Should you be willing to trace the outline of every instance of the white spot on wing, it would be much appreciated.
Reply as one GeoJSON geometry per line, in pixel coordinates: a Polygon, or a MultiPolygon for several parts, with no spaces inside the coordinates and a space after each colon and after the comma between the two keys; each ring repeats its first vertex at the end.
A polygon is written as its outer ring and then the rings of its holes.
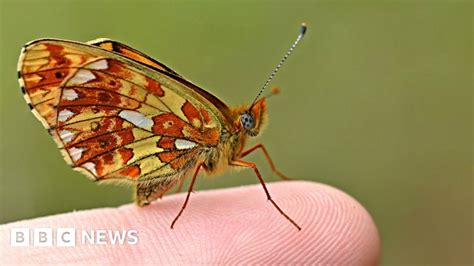
{"type": "Polygon", "coordinates": [[[73,139],[75,134],[72,132],[68,130],[61,130],[59,133],[60,138],[65,142],[63,143],[67,143],[69,142],[73,139]]]}
{"type": "Polygon", "coordinates": [[[196,145],[196,143],[183,139],[177,139],[176,138],[175,143],[176,148],[180,150],[185,149],[191,149],[195,147],[196,145]]]}
{"type": "Polygon", "coordinates": [[[65,109],[60,111],[58,116],[58,120],[62,122],[66,121],[73,115],[75,114],[71,111],[67,109],[65,109]]]}
{"type": "Polygon", "coordinates": [[[81,165],[85,168],[94,174],[96,176],[97,176],[96,167],[97,166],[93,163],[91,162],[87,162],[81,165]]]}
{"type": "Polygon", "coordinates": [[[105,59],[103,59],[92,63],[87,66],[87,68],[98,70],[103,70],[108,68],[107,60],[105,59]]]}
{"type": "Polygon", "coordinates": [[[79,148],[73,147],[69,149],[69,154],[73,160],[74,161],[75,161],[79,160],[82,156],[83,151],[85,151],[85,149],[83,148],[79,148]]]}
{"type": "Polygon", "coordinates": [[[67,100],[74,100],[78,98],[78,95],[75,90],[71,89],[65,89],[64,91],[63,89],[62,97],[67,100]]]}
{"type": "Polygon", "coordinates": [[[122,110],[119,114],[120,117],[133,124],[138,127],[147,129],[151,130],[151,128],[153,125],[153,121],[149,118],[143,115],[142,113],[134,111],[126,110],[122,110]]]}
{"type": "Polygon", "coordinates": [[[96,78],[94,74],[89,70],[83,69],[81,69],[76,72],[76,73],[70,80],[68,83],[68,84],[72,83],[73,84],[82,84],[87,82],[96,78]]]}

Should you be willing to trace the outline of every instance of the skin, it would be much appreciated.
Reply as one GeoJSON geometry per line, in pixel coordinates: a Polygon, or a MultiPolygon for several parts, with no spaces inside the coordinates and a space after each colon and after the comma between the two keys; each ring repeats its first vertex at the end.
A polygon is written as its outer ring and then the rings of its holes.
{"type": "Polygon", "coordinates": [[[195,193],[180,221],[174,229],[170,229],[170,222],[178,211],[185,197],[185,193],[167,196],[158,202],[154,202],[146,209],[130,204],[115,208],[106,208],[75,212],[16,222],[0,226],[0,264],[30,263],[79,264],[126,264],[131,263],[176,264],[328,264],[337,265],[377,265],[380,254],[380,242],[377,228],[367,211],[353,198],[341,191],[326,185],[302,181],[290,181],[267,184],[269,191],[282,207],[302,226],[302,230],[298,231],[280,215],[266,199],[260,185],[208,191],[200,191],[195,193]],[[118,230],[137,230],[139,241],[136,245],[83,245],[79,242],[76,247],[11,247],[9,242],[10,238],[10,229],[18,227],[38,228],[43,227],[72,227],[87,230],[99,229],[118,230]]]}

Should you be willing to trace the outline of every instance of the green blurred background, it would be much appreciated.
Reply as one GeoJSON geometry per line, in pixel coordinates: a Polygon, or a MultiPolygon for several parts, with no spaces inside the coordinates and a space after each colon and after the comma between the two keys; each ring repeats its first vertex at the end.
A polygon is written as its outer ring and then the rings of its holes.
{"type": "MultiPolygon", "coordinates": [[[[468,1],[403,1],[391,2],[367,1],[354,3],[350,1],[206,1],[102,1],[2,1],[0,7],[0,76],[1,126],[0,223],[81,209],[118,205],[131,202],[130,188],[96,185],[66,165],[55,145],[41,125],[30,112],[21,95],[16,77],[17,60],[22,44],[37,38],[52,37],[83,41],[103,37],[117,39],[160,60],[231,105],[250,102],[275,65],[295,38],[301,21],[306,21],[309,26],[307,35],[272,83],[282,88],[282,94],[269,100],[270,124],[261,138],[281,171],[292,177],[320,182],[342,189],[360,201],[372,215],[380,231],[383,248],[382,264],[435,263],[472,263],[472,143],[473,5],[468,1]]],[[[217,178],[201,178],[196,186],[198,190],[258,183],[250,172],[227,173],[217,178]]],[[[259,153],[250,157],[258,163],[269,182],[277,180],[259,153]]]]}

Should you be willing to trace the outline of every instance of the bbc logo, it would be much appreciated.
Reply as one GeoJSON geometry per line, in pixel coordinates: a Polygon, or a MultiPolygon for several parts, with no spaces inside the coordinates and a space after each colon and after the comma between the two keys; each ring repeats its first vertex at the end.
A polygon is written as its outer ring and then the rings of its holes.
{"type": "Polygon", "coordinates": [[[53,237],[53,228],[35,228],[31,229],[27,228],[12,228],[10,234],[10,242],[11,246],[23,247],[32,245],[42,247],[49,247],[53,246],[53,238],[57,241],[54,243],[56,246],[69,247],[76,245],[76,228],[55,228],[55,238],[53,237]]]}
{"type": "Polygon", "coordinates": [[[138,230],[106,230],[102,229],[90,230],[77,230],[77,236],[75,228],[32,228],[12,228],[10,231],[10,242],[11,246],[18,247],[36,246],[43,247],[59,246],[60,247],[69,247],[76,246],[76,244],[87,245],[85,244],[96,245],[126,245],[124,244],[135,245],[138,243],[138,230]]]}

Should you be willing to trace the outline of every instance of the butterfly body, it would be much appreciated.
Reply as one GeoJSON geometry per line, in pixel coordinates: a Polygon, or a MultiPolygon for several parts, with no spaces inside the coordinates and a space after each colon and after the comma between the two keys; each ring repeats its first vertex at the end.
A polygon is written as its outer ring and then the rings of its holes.
{"type": "Polygon", "coordinates": [[[210,175],[218,174],[231,167],[253,168],[265,190],[268,198],[283,215],[299,228],[272,200],[255,165],[240,159],[256,149],[262,149],[274,172],[284,178],[275,168],[262,144],[244,150],[247,138],[260,134],[267,116],[265,97],[249,105],[231,108],[216,97],[195,85],[165,65],[130,47],[115,41],[104,39],[84,43],[55,39],[40,39],[28,43],[22,50],[18,65],[18,77],[22,91],[30,108],[54,139],[69,165],[98,182],[117,182],[131,184],[135,187],[135,202],[140,206],[146,205],[161,197],[178,183],[182,184],[185,178],[194,172],[188,195],[181,211],[173,222],[172,226],[186,205],[197,175],[201,168],[210,175]]]}

